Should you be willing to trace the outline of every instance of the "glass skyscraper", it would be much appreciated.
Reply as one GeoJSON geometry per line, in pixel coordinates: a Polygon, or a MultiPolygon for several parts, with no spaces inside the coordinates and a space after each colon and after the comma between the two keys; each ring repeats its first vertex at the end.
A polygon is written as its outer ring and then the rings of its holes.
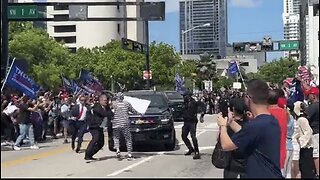
{"type": "Polygon", "coordinates": [[[206,52],[217,56],[226,57],[226,48],[228,40],[227,33],[227,0],[180,0],[179,4],[180,8],[180,44],[181,54],[185,55],[188,54],[202,54],[206,52]],[[200,26],[209,23],[210,23],[210,26],[200,26]]]}

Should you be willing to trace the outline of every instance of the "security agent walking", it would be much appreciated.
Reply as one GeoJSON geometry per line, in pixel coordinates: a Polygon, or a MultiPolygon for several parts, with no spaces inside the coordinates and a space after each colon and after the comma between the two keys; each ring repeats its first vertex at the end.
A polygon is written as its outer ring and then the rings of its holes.
{"type": "MultiPolygon", "coordinates": [[[[194,152],[195,153],[193,157],[193,159],[200,159],[200,155],[197,138],[196,137],[196,128],[198,121],[197,116],[199,104],[192,98],[192,92],[188,91],[186,91],[183,95],[184,99],[183,114],[183,118],[184,124],[182,128],[182,139],[187,147],[189,151],[184,155],[190,155],[194,152]],[[193,148],[188,138],[188,136],[189,132],[190,132],[193,144],[193,148]]],[[[201,113],[200,122],[202,123],[204,122],[203,117],[204,117],[204,113],[203,109],[201,113]]]]}
{"type": "Polygon", "coordinates": [[[92,109],[92,117],[88,119],[89,132],[91,133],[92,137],[92,139],[88,145],[88,146],[85,153],[85,160],[97,160],[92,156],[95,155],[104,145],[104,136],[103,129],[101,126],[101,124],[105,118],[111,119],[113,115],[113,114],[108,104],[109,99],[108,99],[107,95],[103,94],[99,96],[99,103],[94,105],[92,109]]]}

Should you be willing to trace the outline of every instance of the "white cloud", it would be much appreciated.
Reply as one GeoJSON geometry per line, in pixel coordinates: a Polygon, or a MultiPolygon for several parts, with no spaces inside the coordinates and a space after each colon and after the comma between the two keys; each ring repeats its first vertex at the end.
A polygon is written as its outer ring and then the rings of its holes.
{"type": "Polygon", "coordinates": [[[237,7],[249,8],[253,8],[258,6],[262,4],[262,0],[231,0],[231,5],[237,7]]]}

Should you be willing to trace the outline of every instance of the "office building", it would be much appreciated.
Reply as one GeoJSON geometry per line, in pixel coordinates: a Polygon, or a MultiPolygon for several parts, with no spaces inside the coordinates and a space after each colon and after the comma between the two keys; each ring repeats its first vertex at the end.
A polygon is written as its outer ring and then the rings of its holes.
{"type": "MultiPolygon", "coordinates": [[[[283,11],[282,16],[284,28],[284,40],[299,40],[300,36],[299,31],[299,24],[300,4],[300,0],[283,0],[283,11]]],[[[285,57],[288,57],[293,56],[298,57],[299,52],[297,51],[289,51],[291,52],[286,52],[284,53],[285,57]]]]}
{"type": "Polygon", "coordinates": [[[226,57],[226,46],[228,41],[227,32],[227,0],[180,0],[179,4],[180,10],[180,46],[182,55],[195,54],[202,54],[206,52],[210,54],[222,57],[226,57]],[[204,24],[208,24],[205,27],[204,24]],[[209,22],[211,24],[208,26],[209,22]]]}
{"type": "MultiPolygon", "coordinates": [[[[132,21],[130,22],[122,21],[56,21],[47,22],[47,31],[51,37],[54,37],[58,41],[63,41],[73,53],[80,47],[90,48],[102,46],[113,40],[120,40],[124,37],[140,42],[145,43],[145,27],[143,22],[132,21]]],[[[88,17],[103,17],[112,18],[135,17],[139,16],[139,8],[136,6],[88,6],[87,9],[88,17]]],[[[55,7],[51,6],[47,6],[47,18],[65,19],[69,19],[69,6],[60,5],[55,7]]],[[[119,2],[120,0],[83,0],[83,2],[119,2]]],[[[78,0],[47,0],[51,2],[81,2],[78,0]]],[[[141,0],[121,0],[127,2],[138,1],[143,1],[141,0]]]]}
{"type": "Polygon", "coordinates": [[[300,42],[301,60],[301,64],[310,68],[311,72],[312,73],[317,84],[319,85],[319,0],[304,0],[306,1],[302,1],[301,7],[300,20],[301,24],[300,29],[300,42]]]}

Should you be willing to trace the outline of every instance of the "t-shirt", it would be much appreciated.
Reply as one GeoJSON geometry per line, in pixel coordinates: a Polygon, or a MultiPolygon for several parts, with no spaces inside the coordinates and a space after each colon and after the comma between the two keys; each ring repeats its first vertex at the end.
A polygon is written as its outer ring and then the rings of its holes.
{"type": "Polygon", "coordinates": [[[19,123],[26,124],[31,123],[31,111],[28,110],[29,106],[30,107],[32,106],[25,103],[24,103],[20,105],[19,106],[19,111],[20,109],[19,113],[18,118],[17,117],[19,123]]]}
{"type": "Polygon", "coordinates": [[[311,104],[307,109],[306,111],[308,116],[309,116],[308,120],[309,120],[310,127],[312,128],[313,132],[313,134],[319,134],[319,102],[318,102],[311,104]]]}
{"type": "Polygon", "coordinates": [[[232,136],[232,141],[238,148],[240,152],[244,153],[248,156],[245,177],[248,178],[268,178],[268,171],[265,166],[260,165],[263,163],[254,155],[255,150],[257,149],[268,157],[276,166],[280,168],[280,135],[281,137],[280,127],[278,122],[273,115],[262,114],[258,116],[246,123],[240,131],[232,136]]]}
{"type": "Polygon", "coordinates": [[[277,119],[280,126],[281,132],[280,152],[280,167],[283,168],[284,168],[285,161],[286,157],[286,145],[287,129],[288,119],[289,119],[287,111],[282,108],[278,107],[270,107],[269,110],[270,113],[277,119]]]}

